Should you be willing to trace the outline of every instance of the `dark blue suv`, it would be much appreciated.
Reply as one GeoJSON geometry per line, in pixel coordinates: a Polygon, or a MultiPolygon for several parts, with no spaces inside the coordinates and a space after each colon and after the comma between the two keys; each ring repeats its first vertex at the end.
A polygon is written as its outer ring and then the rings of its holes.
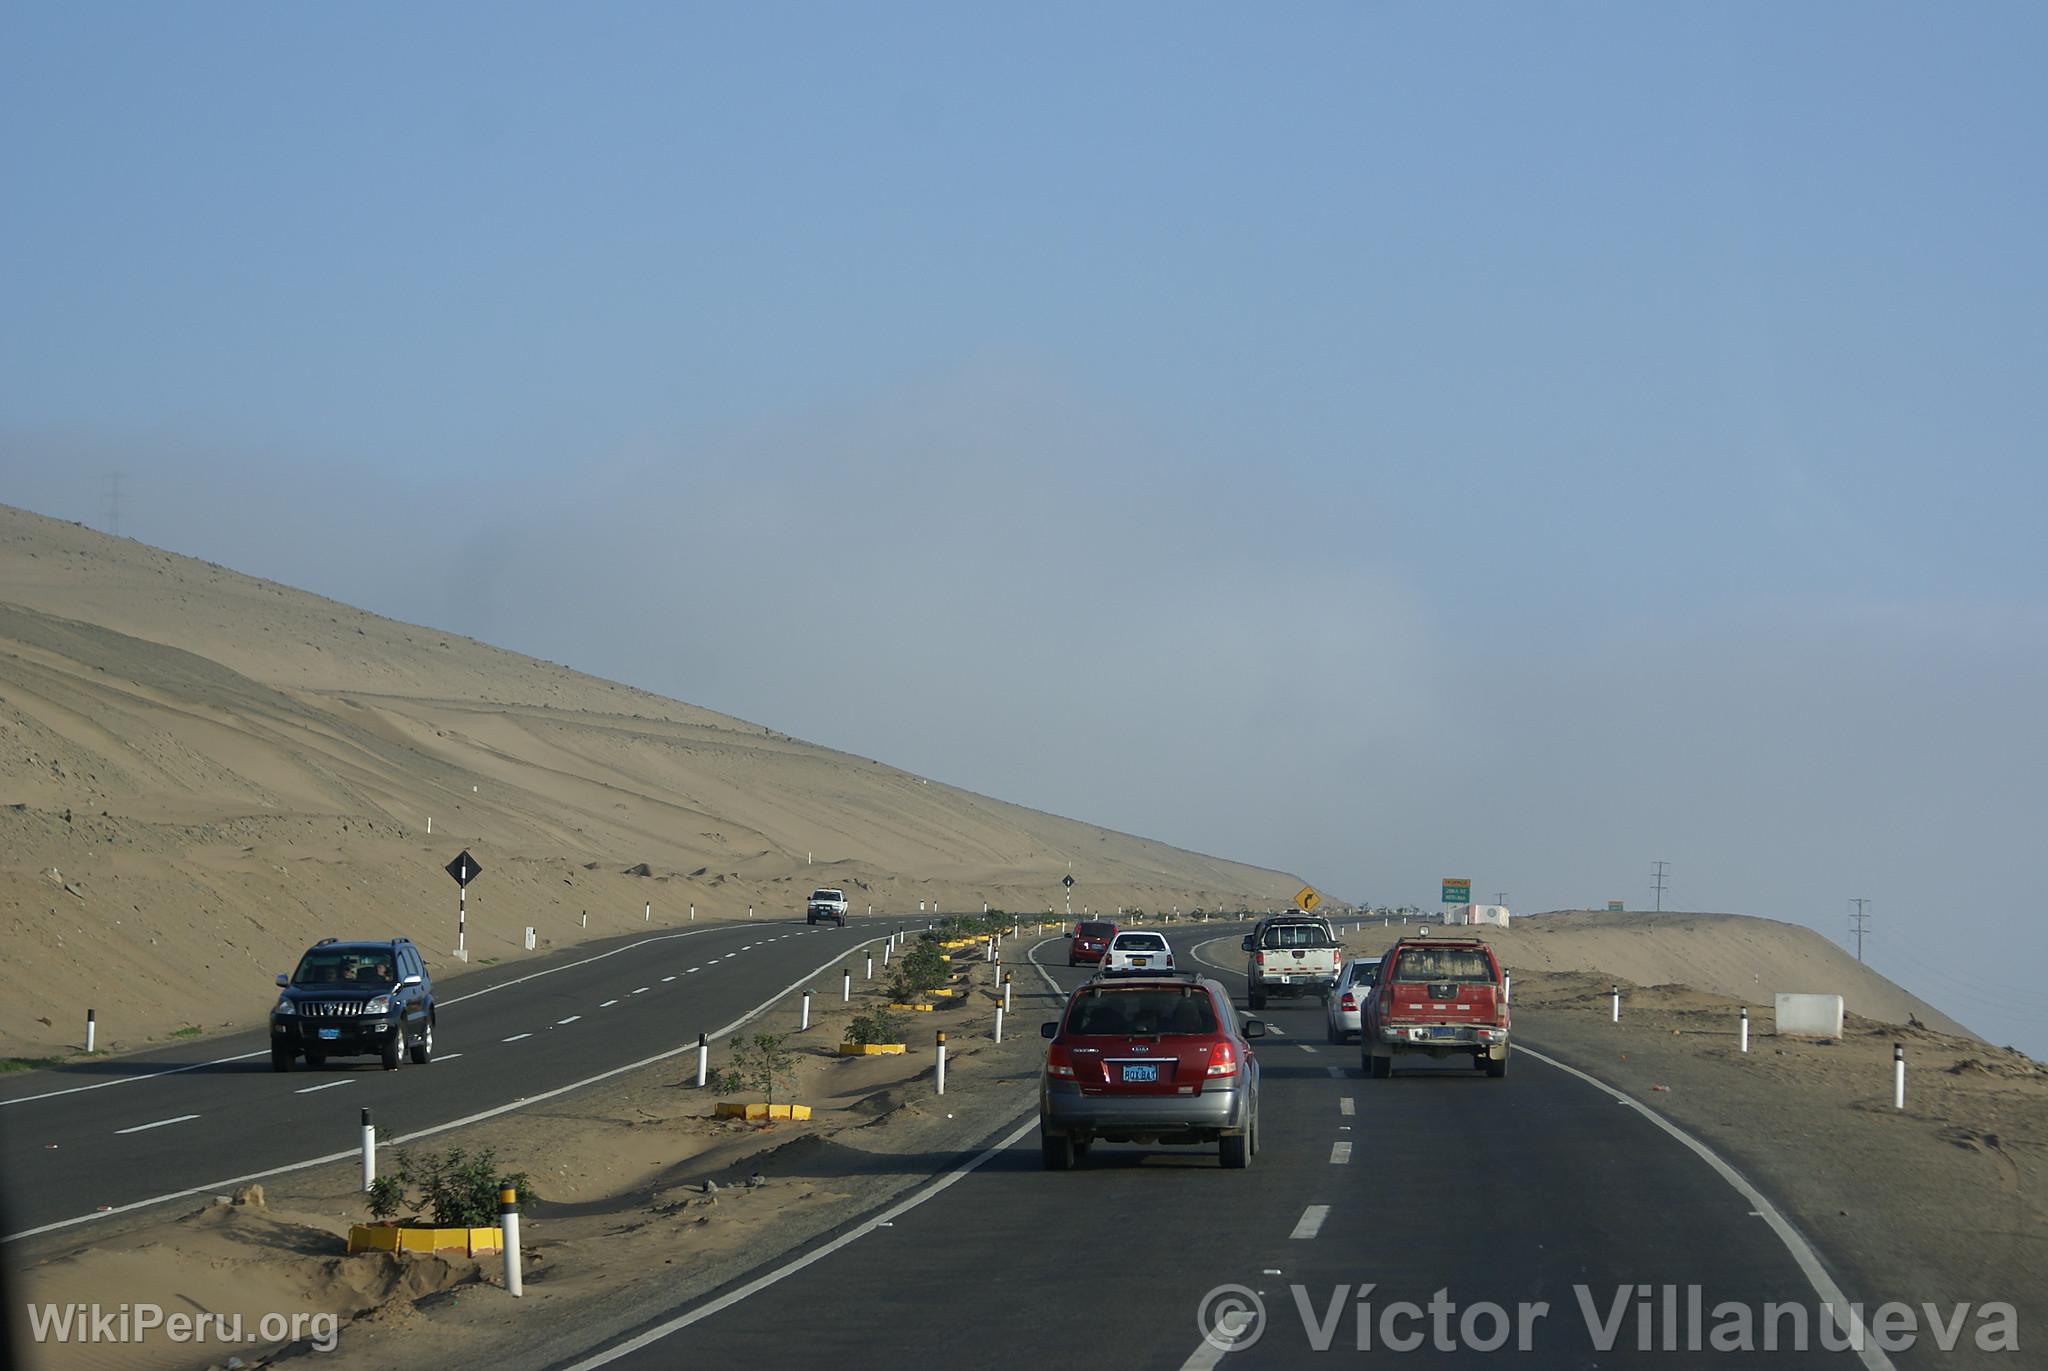
{"type": "Polygon", "coordinates": [[[415,946],[406,938],[349,943],[326,937],[305,952],[292,975],[276,977],[281,993],[270,1015],[272,1069],[287,1072],[301,1054],[310,1068],[320,1068],[329,1057],[376,1055],[386,1070],[396,1070],[408,1055],[414,1064],[429,1064],[433,1055],[435,1012],[431,979],[415,946]]]}

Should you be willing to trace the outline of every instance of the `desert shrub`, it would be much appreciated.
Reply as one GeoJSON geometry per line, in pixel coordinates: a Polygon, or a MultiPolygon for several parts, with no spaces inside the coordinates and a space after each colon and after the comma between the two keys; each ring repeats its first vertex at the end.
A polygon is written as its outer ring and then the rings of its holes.
{"type": "Polygon", "coordinates": [[[403,1211],[426,1212],[436,1227],[489,1227],[498,1223],[498,1192],[507,1185],[515,1190],[522,1208],[532,1200],[531,1180],[525,1172],[504,1173],[499,1169],[494,1149],[486,1148],[472,1153],[457,1146],[440,1153],[400,1150],[396,1175],[379,1176],[368,1191],[366,1204],[373,1217],[388,1221],[403,1211]]]}
{"type": "Polygon", "coordinates": [[[735,1040],[730,1055],[730,1064],[716,1075],[716,1089],[726,1095],[759,1094],[770,1104],[775,1103],[778,1092],[786,1093],[793,1084],[797,1054],[786,1046],[786,1035],[757,1033],[749,1039],[735,1040]]]}
{"type": "Polygon", "coordinates": [[[903,1042],[903,1028],[900,1018],[884,1007],[877,1006],[855,1017],[850,1024],[844,1041],[859,1045],[903,1042]]]}

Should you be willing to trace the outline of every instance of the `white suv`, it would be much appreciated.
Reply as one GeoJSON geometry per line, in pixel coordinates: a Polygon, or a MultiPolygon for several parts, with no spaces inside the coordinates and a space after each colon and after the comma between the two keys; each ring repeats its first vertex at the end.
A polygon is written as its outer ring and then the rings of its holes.
{"type": "Polygon", "coordinates": [[[1104,974],[1115,971],[1143,970],[1155,972],[1174,969],[1174,956],[1166,939],[1159,933],[1147,931],[1121,931],[1115,935],[1101,960],[1100,972],[1104,974]]]}
{"type": "Polygon", "coordinates": [[[819,888],[812,892],[807,900],[806,919],[807,925],[814,925],[821,921],[830,921],[843,928],[846,923],[848,907],[843,890],[831,888],[819,888]]]}

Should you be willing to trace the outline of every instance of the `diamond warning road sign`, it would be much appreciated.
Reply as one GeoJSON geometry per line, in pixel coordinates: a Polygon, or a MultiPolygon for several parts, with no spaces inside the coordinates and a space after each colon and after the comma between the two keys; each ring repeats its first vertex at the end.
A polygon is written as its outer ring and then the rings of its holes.
{"type": "Polygon", "coordinates": [[[1305,885],[1294,897],[1294,905],[1305,912],[1311,911],[1321,902],[1318,894],[1313,888],[1305,885]]]}
{"type": "Polygon", "coordinates": [[[1063,887],[1070,889],[1075,885],[1075,881],[1072,875],[1070,874],[1063,877],[1063,887]]]}
{"type": "Polygon", "coordinates": [[[480,865],[465,849],[446,866],[445,870],[460,886],[465,887],[482,871],[480,865]]]}

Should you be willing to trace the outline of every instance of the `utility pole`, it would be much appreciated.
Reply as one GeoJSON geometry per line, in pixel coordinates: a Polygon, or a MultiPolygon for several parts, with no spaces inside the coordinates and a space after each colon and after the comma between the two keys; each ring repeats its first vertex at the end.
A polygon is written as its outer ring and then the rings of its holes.
{"type": "Polygon", "coordinates": [[[1863,961],[1863,939],[1868,927],[1868,915],[1865,907],[1871,902],[1865,897],[1851,897],[1850,901],[1855,907],[1854,912],[1850,915],[1851,929],[1856,939],[1856,955],[1859,962],[1863,961]]]}
{"type": "Polygon", "coordinates": [[[105,475],[104,507],[107,533],[116,537],[121,536],[122,484],[127,479],[125,472],[115,471],[105,475]]]}
{"type": "Polygon", "coordinates": [[[1496,904],[1502,906],[1506,906],[1508,902],[1506,892],[1496,892],[1496,904]]]}
{"type": "Polygon", "coordinates": [[[1668,861],[1658,860],[1653,863],[1654,871],[1653,890],[1655,894],[1655,910],[1661,912],[1663,895],[1667,888],[1667,879],[1668,861]]]}

